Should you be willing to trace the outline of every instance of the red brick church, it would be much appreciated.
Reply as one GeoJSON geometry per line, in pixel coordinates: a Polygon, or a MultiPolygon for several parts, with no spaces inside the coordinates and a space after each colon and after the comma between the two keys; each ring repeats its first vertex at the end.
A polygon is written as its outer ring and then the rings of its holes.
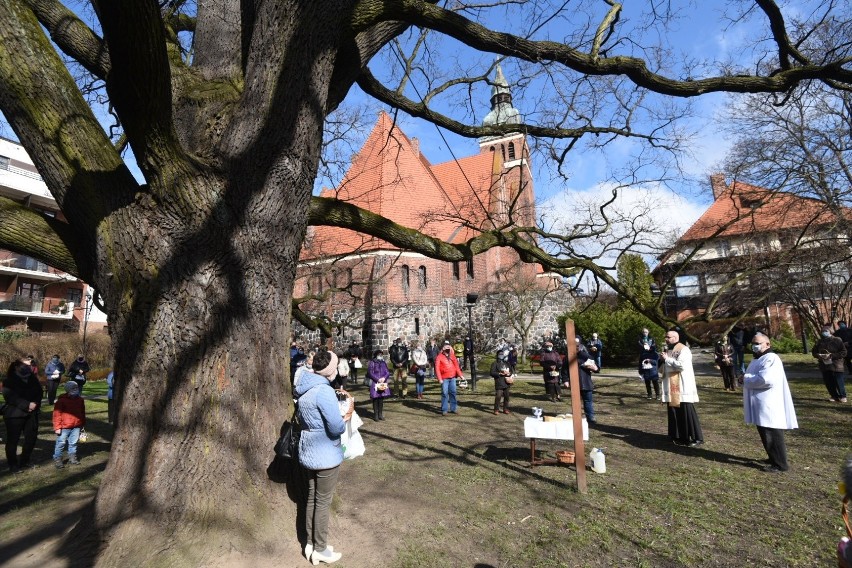
{"type": "MultiPolygon", "coordinates": [[[[468,332],[467,294],[477,294],[480,300],[473,306],[474,328],[483,349],[503,340],[521,343],[505,320],[505,296],[501,305],[492,301],[494,294],[509,289],[503,284],[525,282],[530,289],[541,290],[560,288],[560,280],[542,272],[539,266],[520,263],[515,252],[507,248],[494,248],[465,262],[445,262],[400,249],[383,241],[344,228],[309,227],[301,257],[295,293],[296,298],[316,297],[302,305],[311,315],[323,315],[338,323],[337,345],[358,341],[369,347],[386,347],[395,336],[413,340],[455,336],[468,332]]],[[[418,140],[410,138],[383,111],[338,188],[324,190],[321,195],[341,199],[379,214],[395,222],[452,243],[463,243],[482,231],[510,225],[535,226],[535,200],[533,180],[525,137],[522,133],[479,139],[479,153],[433,165],[422,151],[418,140]]],[[[499,67],[492,87],[491,112],[484,118],[483,125],[520,122],[506,81],[499,67]]],[[[558,289],[538,312],[530,339],[556,330],[556,316],[570,307],[570,294],[558,289]]],[[[295,336],[316,341],[320,337],[296,324],[295,336]]]]}

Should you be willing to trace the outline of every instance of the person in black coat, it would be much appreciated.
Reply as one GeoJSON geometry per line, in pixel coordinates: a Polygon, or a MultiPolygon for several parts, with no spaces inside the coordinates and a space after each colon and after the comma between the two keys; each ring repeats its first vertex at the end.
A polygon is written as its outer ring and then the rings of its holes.
{"type": "MultiPolygon", "coordinates": [[[[577,360],[579,371],[580,394],[583,405],[584,413],[588,423],[592,425],[596,423],[596,419],[593,402],[593,394],[594,386],[591,373],[600,371],[594,360],[579,336],[575,339],[577,346],[577,360]]],[[[560,378],[565,388],[570,388],[569,369],[567,362],[560,369],[560,378]]]]}
{"type": "Polygon", "coordinates": [[[41,385],[37,377],[33,374],[30,366],[19,360],[12,363],[3,382],[3,387],[2,391],[5,402],[3,415],[6,426],[6,439],[5,450],[9,471],[16,472],[23,468],[30,467],[30,457],[37,441],[39,421],[39,411],[43,393],[41,385]],[[20,457],[17,456],[17,446],[23,433],[24,441],[20,457]]]}
{"type": "Polygon", "coordinates": [[[746,339],[744,329],[736,324],[728,334],[728,340],[733,350],[733,365],[735,373],[742,376],[745,372],[744,356],[746,339]]]}
{"type": "Polygon", "coordinates": [[[90,370],[89,364],[83,355],[79,355],[76,360],[70,364],[67,375],[73,380],[78,383],[80,390],[80,396],[82,396],[83,388],[87,380],[86,375],[90,370]]]}
{"type": "Polygon", "coordinates": [[[509,400],[509,392],[511,385],[510,381],[514,381],[510,378],[512,374],[508,361],[509,352],[504,348],[497,353],[497,356],[491,368],[490,373],[495,382],[495,396],[493,412],[498,415],[501,411],[501,400],[502,402],[502,413],[507,414],[511,414],[508,408],[509,400]]]}

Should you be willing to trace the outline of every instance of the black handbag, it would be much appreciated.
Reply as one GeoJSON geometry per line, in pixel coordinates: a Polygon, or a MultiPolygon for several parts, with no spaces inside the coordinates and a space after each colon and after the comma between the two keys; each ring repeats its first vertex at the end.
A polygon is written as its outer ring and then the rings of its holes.
{"type": "Polygon", "coordinates": [[[298,449],[301,432],[301,426],[295,413],[294,412],[293,420],[285,421],[282,425],[279,438],[274,447],[275,454],[280,458],[294,460],[298,460],[298,449]]]}

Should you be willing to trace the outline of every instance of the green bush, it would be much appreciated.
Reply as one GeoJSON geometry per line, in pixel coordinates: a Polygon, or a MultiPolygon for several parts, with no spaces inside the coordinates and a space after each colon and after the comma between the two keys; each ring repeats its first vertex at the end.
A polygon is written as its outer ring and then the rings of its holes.
{"type": "Polygon", "coordinates": [[[582,336],[584,343],[589,340],[593,332],[597,332],[604,346],[603,351],[603,365],[618,364],[625,365],[637,363],[639,354],[638,340],[643,327],[648,327],[651,336],[657,341],[658,349],[662,347],[665,333],[663,329],[630,307],[613,308],[609,305],[602,303],[595,303],[582,310],[571,311],[559,318],[560,329],[564,328],[565,319],[574,319],[576,333],[582,336]]]}
{"type": "MultiPolygon", "coordinates": [[[[801,340],[795,336],[792,327],[785,323],[781,327],[780,331],[771,340],[772,350],[778,353],[803,353],[803,348],[801,340]]],[[[815,339],[810,337],[810,344],[813,345],[815,339]]]]}

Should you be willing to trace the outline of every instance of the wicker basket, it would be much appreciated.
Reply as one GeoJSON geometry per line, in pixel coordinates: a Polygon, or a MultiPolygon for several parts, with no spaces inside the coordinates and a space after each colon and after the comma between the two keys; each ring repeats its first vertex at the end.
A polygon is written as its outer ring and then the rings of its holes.
{"type": "Polygon", "coordinates": [[[559,463],[566,464],[571,464],[575,463],[575,452],[566,450],[556,451],[556,456],[559,463]]]}

